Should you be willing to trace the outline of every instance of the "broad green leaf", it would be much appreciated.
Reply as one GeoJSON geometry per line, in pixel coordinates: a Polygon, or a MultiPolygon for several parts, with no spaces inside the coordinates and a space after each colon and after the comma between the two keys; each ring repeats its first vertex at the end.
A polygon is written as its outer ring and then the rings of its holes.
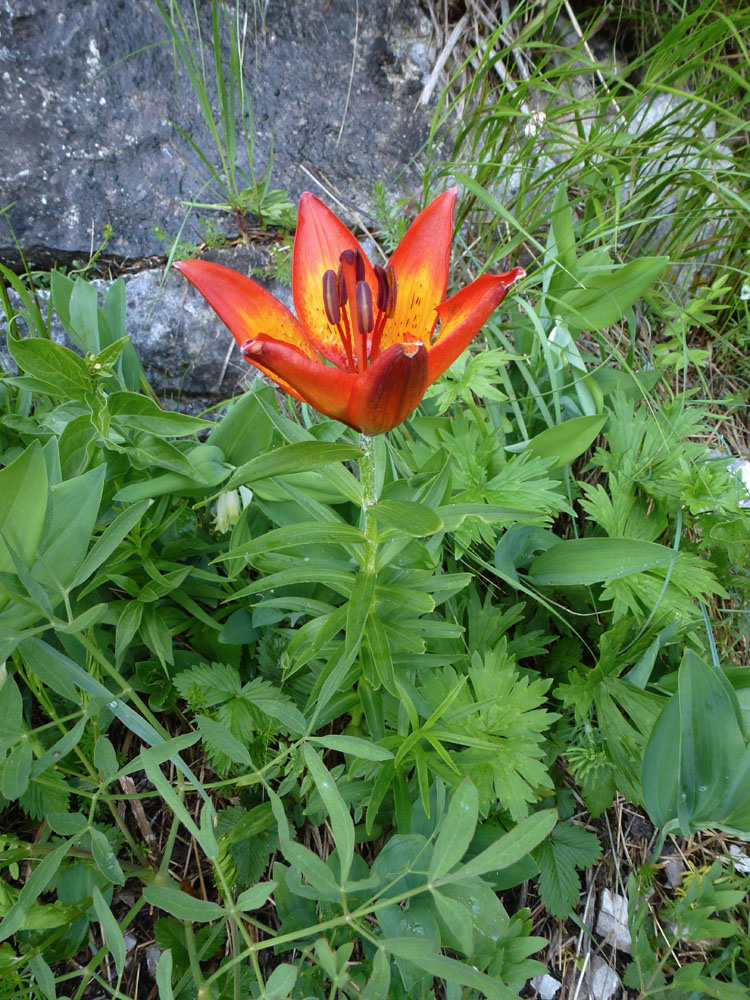
{"type": "Polygon", "coordinates": [[[80,276],[74,282],[71,296],[69,302],[69,331],[76,345],[83,351],[97,356],[101,349],[99,330],[98,305],[98,296],[96,288],[80,276]]]}
{"type": "Polygon", "coordinates": [[[555,261],[555,267],[546,290],[550,295],[554,295],[562,288],[569,287],[574,278],[576,266],[575,237],[572,212],[568,198],[567,185],[563,182],[558,188],[552,206],[550,221],[550,231],[545,259],[549,256],[555,261]]]}
{"type": "Polygon", "coordinates": [[[176,888],[154,885],[144,888],[143,895],[148,903],[159,908],[181,920],[201,923],[208,922],[225,916],[225,911],[222,906],[214,902],[196,898],[176,888]]]}
{"type": "Polygon", "coordinates": [[[74,418],[68,422],[58,440],[59,452],[62,478],[66,480],[77,477],[87,470],[95,450],[95,445],[100,436],[97,428],[93,425],[91,415],[85,414],[74,418]]]}
{"type": "Polygon", "coordinates": [[[298,971],[296,967],[287,963],[282,963],[276,967],[267,981],[260,1000],[287,1000],[297,981],[298,971]]]}
{"type": "Polygon", "coordinates": [[[50,510],[44,544],[33,575],[52,590],[69,589],[83,564],[99,511],[106,470],[105,466],[101,465],[74,479],[65,481],[50,488],[50,510]]]}
{"type": "Polygon", "coordinates": [[[119,765],[114,747],[110,741],[105,735],[101,735],[97,740],[94,749],[94,762],[95,766],[105,781],[109,780],[116,774],[119,765]]]}
{"type": "MultiPolygon", "coordinates": [[[[54,397],[82,401],[94,390],[94,382],[83,359],[71,350],[48,339],[34,338],[19,340],[8,339],[8,349],[19,368],[28,374],[33,382],[37,383],[37,390],[45,392],[54,397]]],[[[14,380],[24,385],[24,379],[14,380]]]]}
{"type": "Polygon", "coordinates": [[[136,503],[122,511],[107,527],[96,541],[86,556],[72,584],[73,587],[78,586],[91,576],[110,556],[140,520],[151,502],[143,499],[140,503],[136,503]]]}
{"type": "Polygon", "coordinates": [[[284,446],[258,456],[245,463],[236,470],[227,484],[228,489],[241,485],[252,484],[263,479],[313,470],[338,462],[354,460],[362,455],[361,449],[349,444],[305,441],[284,446]]]}
{"type": "Polygon", "coordinates": [[[270,881],[257,884],[243,891],[239,896],[236,902],[236,909],[247,912],[259,909],[264,905],[278,884],[274,881],[270,881]]]}
{"type": "Polygon", "coordinates": [[[387,951],[379,947],[374,956],[372,974],[365,985],[361,1000],[387,1000],[391,977],[390,962],[387,951]]]}
{"type": "Polygon", "coordinates": [[[210,445],[219,446],[228,462],[238,467],[250,461],[258,455],[266,453],[270,446],[273,434],[273,426],[262,406],[255,391],[251,391],[232,400],[227,411],[214,426],[207,440],[210,445]]]}
{"type": "Polygon", "coordinates": [[[593,538],[569,539],[553,545],[534,559],[529,568],[529,581],[538,586],[580,586],[617,579],[669,564],[676,556],[675,551],[659,544],[639,539],[597,537],[593,538]]]}
{"type": "Polygon", "coordinates": [[[47,887],[57,872],[70,847],[70,843],[66,841],[53,849],[37,866],[25,882],[16,901],[11,907],[0,925],[0,941],[6,940],[24,926],[25,919],[35,901],[47,887]]]}
{"type": "Polygon", "coordinates": [[[347,806],[336,785],[335,780],[311,746],[306,743],[304,747],[305,761],[319,793],[329,815],[333,838],[339,853],[341,885],[347,882],[353,861],[355,836],[353,822],[347,806]]]}
{"type": "Polygon", "coordinates": [[[384,938],[379,941],[380,946],[391,952],[395,957],[407,960],[435,977],[476,990],[490,1000],[517,1000],[518,992],[499,983],[496,979],[482,973],[470,965],[444,956],[429,948],[428,942],[415,936],[401,938],[384,938]]]}
{"type": "Polygon", "coordinates": [[[440,878],[461,861],[473,838],[478,816],[478,794],[475,785],[466,777],[454,792],[444,818],[436,841],[428,875],[430,882],[440,878]]]}
{"type": "Polygon", "coordinates": [[[108,408],[113,419],[122,426],[148,432],[161,437],[176,437],[195,434],[200,431],[215,426],[212,422],[173,411],[164,410],[150,397],[137,393],[124,391],[112,393],[108,396],[108,408]]]}
{"type": "Polygon", "coordinates": [[[330,735],[328,736],[313,736],[308,738],[308,742],[345,754],[372,761],[381,761],[393,759],[393,753],[366,740],[346,735],[330,735]]]}
{"type": "Polygon", "coordinates": [[[531,851],[548,836],[557,821],[557,810],[545,810],[532,814],[470,861],[436,881],[440,884],[459,881],[485,874],[491,871],[504,869],[517,862],[531,851]]]}
{"type": "Polygon", "coordinates": [[[46,1000],[57,1000],[57,995],[55,985],[55,977],[50,967],[45,960],[41,953],[31,956],[29,964],[33,975],[46,1000]]]}
{"type": "MultiPolygon", "coordinates": [[[[0,471],[0,572],[9,573],[14,572],[14,565],[4,539],[28,566],[32,565],[40,542],[48,501],[48,483],[46,465],[41,447],[38,442],[34,442],[17,459],[0,471]]],[[[0,597],[0,607],[8,602],[0,597]]]]}
{"type": "Polygon", "coordinates": [[[607,419],[607,414],[595,414],[597,415],[576,417],[546,429],[534,437],[517,445],[507,446],[506,450],[517,452],[527,451],[539,458],[556,460],[550,468],[557,468],[571,463],[588,449],[598,435],[607,419]]]}
{"type": "Polygon", "coordinates": [[[281,850],[288,862],[302,874],[312,887],[326,894],[335,899],[339,898],[340,891],[332,872],[328,867],[316,854],[297,842],[283,839],[280,844],[281,850]]]}
{"type": "Polygon", "coordinates": [[[15,801],[26,791],[31,776],[32,762],[32,747],[28,737],[24,737],[21,741],[11,752],[5,761],[2,779],[2,796],[9,801],[15,801]]]}
{"type": "Polygon", "coordinates": [[[215,561],[219,563],[238,556],[243,556],[249,560],[258,555],[270,552],[282,551],[304,545],[338,544],[343,545],[364,544],[366,539],[363,533],[356,527],[342,523],[303,522],[278,528],[250,541],[245,545],[221,555],[215,561]]]}
{"type": "Polygon", "coordinates": [[[418,537],[430,535],[442,530],[444,526],[440,515],[434,510],[422,504],[408,501],[382,500],[367,509],[377,521],[411,536],[418,537]]]}
{"type": "Polygon", "coordinates": [[[585,287],[572,289],[560,297],[555,304],[555,311],[560,314],[571,331],[598,331],[619,321],[627,309],[634,304],[662,273],[670,259],[666,257],[643,257],[631,261],[609,273],[587,274],[579,268],[576,275],[585,287]]]}
{"type": "Polygon", "coordinates": [[[174,1000],[174,996],[171,983],[172,970],[173,962],[171,949],[166,949],[161,955],[158,960],[156,970],[156,982],[159,993],[159,1000],[174,1000]]]}
{"type": "Polygon", "coordinates": [[[124,884],[125,878],[107,836],[102,832],[92,828],[90,832],[92,851],[97,868],[109,881],[119,885],[124,884]]]}
{"type": "Polygon", "coordinates": [[[92,891],[92,899],[97,918],[100,924],[105,944],[114,960],[116,969],[119,977],[123,976],[126,954],[126,948],[122,932],[118,923],[96,884],[92,891]]]}
{"type": "Polygon", "coordinates": [[[464,954],[471,956],[473,952],[473,937],[472,912],[460,902],[441,892],[437,889],[432,889],[432,898],[436,913],[443,932],[447,931],[450,937],[454,939],[464,954]]]}

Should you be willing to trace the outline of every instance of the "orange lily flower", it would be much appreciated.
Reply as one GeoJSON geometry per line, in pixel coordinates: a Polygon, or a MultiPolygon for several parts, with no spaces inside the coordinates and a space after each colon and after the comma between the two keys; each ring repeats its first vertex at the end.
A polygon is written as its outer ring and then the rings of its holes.
{"type": "Polygon", "coordinates": [[[269,376],[293,396],[368,436],[397,427],[420,403],[426,390],[462,353],[515,281],[526,276],[522,267],[500,275],[483,275],[446,301],[453,211],[457,192],[453,188],[437,197],[416,218],[386,266],[372,265],[351,231],[310,192],[301,196],[292,262],[293,297],[298,319],[254,280],[221,265],[198,260],[181,261],[174,265],[195,286],[234,335],[246,360],[269,376]],[[441,329],[432,338],[439,319],[441,329]]]}

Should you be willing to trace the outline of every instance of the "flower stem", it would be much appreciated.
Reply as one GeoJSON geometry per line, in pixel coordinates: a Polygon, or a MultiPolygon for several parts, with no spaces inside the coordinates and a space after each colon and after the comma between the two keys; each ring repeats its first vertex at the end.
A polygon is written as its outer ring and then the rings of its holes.
{"type": "Polygon", "coordinates": [[[377,525],[370,509],[377,503],[377,492],[374,441],[373,437],[361,433],[360,438],[360,447],[364,453],[359,463],[360,482],[362,489],[362,507],[364,522],[364,533],[367,539],[367,548],[363,569],[367,572],[374,573],[376,566],[377,544],[377,525]]]}

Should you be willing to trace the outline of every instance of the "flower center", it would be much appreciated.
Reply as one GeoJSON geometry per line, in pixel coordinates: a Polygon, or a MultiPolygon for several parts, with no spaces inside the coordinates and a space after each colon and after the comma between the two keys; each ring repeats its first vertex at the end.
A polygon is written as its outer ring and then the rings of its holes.
{"type": "Polygon", "coordinates": [[[394,315],[397,291],[395,274],[392,266],[374,265],[373,269],[377,283],[377,295],[374,312],[372,293],[365,279],[365,266],[361,251],[348,249],[341,253],[338,274],[329,269],[323,274],[322,285],[323,302],[327,320],[336,330],[344,350],[349,371],[360,372],[380,354],[380,343],[387,320],[394,315]]]}

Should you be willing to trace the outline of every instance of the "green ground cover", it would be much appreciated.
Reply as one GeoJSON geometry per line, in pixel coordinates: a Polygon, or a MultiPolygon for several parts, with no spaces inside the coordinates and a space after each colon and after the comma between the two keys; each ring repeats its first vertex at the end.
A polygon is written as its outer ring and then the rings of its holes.
{"type": "MultiPolygon", "coordinates": [[[[748,10],[713,3],[615,6],[604,26],[577,7],[577,32],[565,3],[521,3],[489,24],[477,16],[470,47],[455,48],[425,157],[423,203],[458,182],[452,286],[522,263],[529,274],[404,424],[369,441],[261,383],[204,419],[160,409],[130,342],[122,279],[101,298],[83,275],[1,275],[6,345],[18,373],[0,373],[0,998],[87,998],[503,998],[530,994],[527,980],[548,970],[573,984],[600,949],[632,997],[745,998],[750,988],[748,873],[719,858],[750,837],[747,492],[732,463],[747,454],[748,224],[748,10]],[[582,886],[594,879],[627,897],[632,953],[615,956],[584,930],[584,945],[545,951],[555,928],[584,928],[582,886]],[[637,851],[619,839],[629,809],[650,831],[637,851]],[[689,861],[676,890],[664,878],[664,845],[689,861]],[[603,37],[616,41],[627,63],[594,62],[591,44],[603,37]],[[49,339],[51,310],[68,330],[73,351],[49,339]],[[142,955],[153,944],[158,961],[151,981],[142,955]],[[49,308],[34,292],[49,286],[49,308]]],[[[215,150],[193,148],[212,204],[265,225],[288,221],[288,198],[252,172],[253,131],[237,134],[234,120],[246,107],[238,20],[225,62],[220,9],[203,49],[173,4],[162,6],[176,54],[214,127],[215,150]],[[251,159],[244,175],[234,170],[239,148],[251,159]]],[[[415,211],[382,195],[378,242],[388,257],[415,211]]]]}

